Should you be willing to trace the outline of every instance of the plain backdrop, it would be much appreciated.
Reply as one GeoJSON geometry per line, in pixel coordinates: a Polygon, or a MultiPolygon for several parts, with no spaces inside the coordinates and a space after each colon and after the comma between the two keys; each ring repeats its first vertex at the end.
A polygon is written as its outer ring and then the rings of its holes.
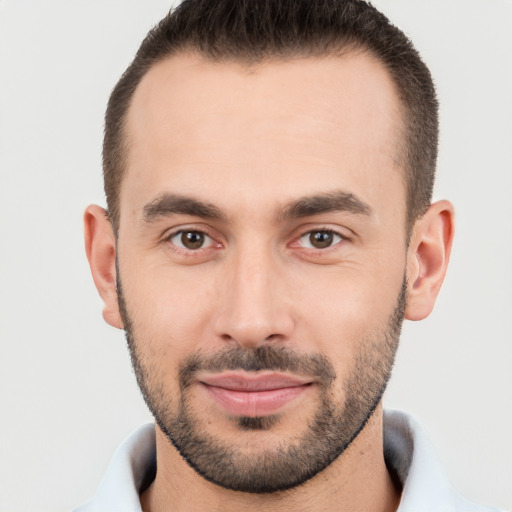
{"type": "MultiPolygon", "coordinates": [[[[167,1],[33,0],[0,0],[0,511],[57,512],[73,508],[92,495],[117,444],[138,425],[151,419],[135,385],[122,332],[105,325],[101,317],[101,303],[93,286],[83,249],[82,211],[91,201],[104,205],[100,159],[104,110],[110,90],[133,56],[146,31],[170,8],[167,1]]],[[[375,3],[412,38],[433,73],[441,103],[441,141],[436,198],[450,198],[457,209],[457,232],[450,270],[434,313],[426,321],[406,324],[392,382],[385,398],[385,406],[410,411],[421,421],[432,438],[454,485],[470,499],[507,509],[512,505],[512,94],[512,1],[506,0],[382,0],[375,3]]]]}

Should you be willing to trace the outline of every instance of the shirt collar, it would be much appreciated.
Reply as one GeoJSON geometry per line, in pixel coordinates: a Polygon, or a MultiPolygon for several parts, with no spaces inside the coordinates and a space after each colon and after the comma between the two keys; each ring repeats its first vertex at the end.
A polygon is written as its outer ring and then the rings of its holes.
{"type": "Polygon", "coordinates": [[[434,448],[423,429],[414,418],[399,411],[388,410],[384,412],[384,454],[386,463],[391,473],[396,475],[402,486],[402,494],[398,512],[482,512],[496,510],[487,507],[483,507],[470,502],[460,495],[451,485],[434,448]]]}
{"type": "MultiPolygon", "coordinates": [[[[432,446],[421,426],[410,416],[398,411],[384,411],[384,456],[389,470],[399,481],[403,488],[401,501],[397,512],[482,512],[496,510],[473,504],[466,500],[451,486],[432,446]]],[[[112,512],[142,512],[139,495],[151,482],[156,472],[156,449],[154,424],[146,424],[139,428],[124,441],[115,452],[104,477],[94,497],[74,512],[98,512],[108,510],[112,512]]]]}
{"type": "Polygon", "coordinates": [[[136,430],[122,442],[115,452],[109,464],[105,475],[92,499],[74,511],[77,512],[142,512],[139,496],[140,492],[148,480],[152,480],[151,475],[155,475],[156,465],[156,450],[155,429],[153,424],[145,424],[136,430]]]}

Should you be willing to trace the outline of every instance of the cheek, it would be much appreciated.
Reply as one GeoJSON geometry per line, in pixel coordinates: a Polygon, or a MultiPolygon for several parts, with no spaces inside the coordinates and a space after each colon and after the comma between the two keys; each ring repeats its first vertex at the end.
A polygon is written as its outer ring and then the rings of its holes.
{"type": "Polygon", "coordinates": [[[363,343],[381,339],[388,326],[389,320],[396,306],[403,278],[402,269],[396,268],[380,278],[375,275],[364,272],[335,269],[331,272],[303,283],[297,296],[301,303],[301,316],[300,327],[303,332],[301,338],[315,340],[311,349],[323,352],[341,367],[349,368],[363,343]]]}
{"type": "Polygon", "coordinates": [[[198,276],[192,271],[170,272],[168,268],[146,267],[145,272],[137,274],[127,283],[123,277],[123,291],[132,322],[136,339],[148,357],[179,361],[200,345],[205,336],[216,300],[214,283],[198,276]]]}

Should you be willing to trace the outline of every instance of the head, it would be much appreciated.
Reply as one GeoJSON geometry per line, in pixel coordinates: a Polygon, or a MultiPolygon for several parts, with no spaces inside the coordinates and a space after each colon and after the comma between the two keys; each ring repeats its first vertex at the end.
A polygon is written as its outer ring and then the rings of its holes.
{"type": "Polygon", "coordinates": [[[226,488],[249,492],[272,492],[302,484],[344,457],[376,412],[389,379],[403,318],[418,320],[430,314],[445,273],[452,239],[452,208],[446,201],[430,205],[437,141],[437,103],[428,71],[404,35],[365,2],[232,2],[184,2],[147,36],[135,59],[115,88],[108,105],[104,150],[104,167],[108,212],[93,206],[86,211],[86,247],[95,282],[105,303],[104,316],[109,323],[125,330],[138,382],[161,433],[198,474],[226,488]]]}

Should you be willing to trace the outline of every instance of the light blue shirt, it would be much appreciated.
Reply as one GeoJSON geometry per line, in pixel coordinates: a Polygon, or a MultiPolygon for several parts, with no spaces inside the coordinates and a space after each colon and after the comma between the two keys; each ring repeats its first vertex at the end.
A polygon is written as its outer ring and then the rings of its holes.
{"type": "MultiPolygon", "coordinates": [[[[439,461],[431,444],[421,426],[411,417],[399,411],[384,411],[384,453],[387,466],[395,472],[402,484],[403,489],[398,512],[498,512],[495,509],[474,504],[462,497],[451,485],[439,461]]],[[[139,491],[148,475],[155,468],[156,460],[155,429],[152,423],[139,428],[119,446],[96,493],[91,500],[74,511],[77,512],[142,512],[139,497],[139,491]]]]}

